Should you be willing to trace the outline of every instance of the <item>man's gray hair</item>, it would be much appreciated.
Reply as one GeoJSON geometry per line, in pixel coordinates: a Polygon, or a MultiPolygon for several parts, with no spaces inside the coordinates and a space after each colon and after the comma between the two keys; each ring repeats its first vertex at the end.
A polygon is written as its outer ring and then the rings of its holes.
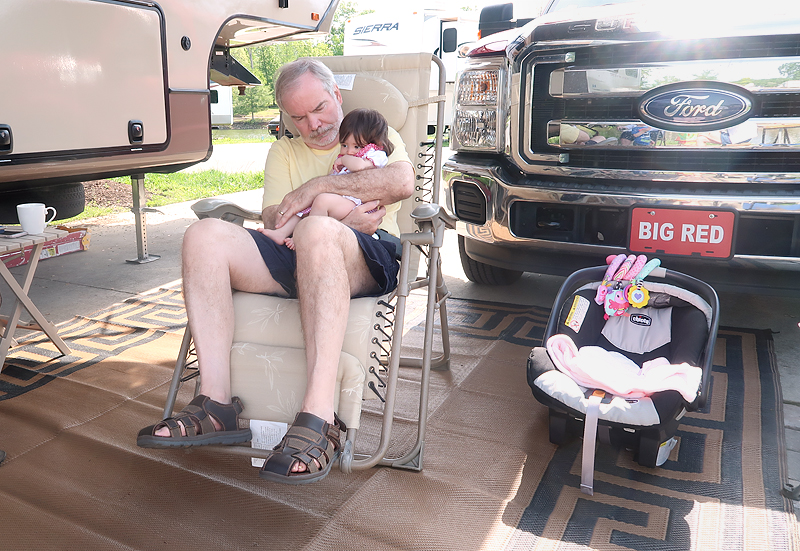
{"type": "Polygon", "coordinates": [[[336,89],[336,84],[334,76],[332,72],[326,65],[319,61],[308,58],[301,58],[286,64],[281,68],[278,76],[275,81],[275,100],[280,109],[285,112],[283,105],[283,97],[294,89],[298,78],[309,72],[320,81],[326,91],[333,97],[336,89]]]}

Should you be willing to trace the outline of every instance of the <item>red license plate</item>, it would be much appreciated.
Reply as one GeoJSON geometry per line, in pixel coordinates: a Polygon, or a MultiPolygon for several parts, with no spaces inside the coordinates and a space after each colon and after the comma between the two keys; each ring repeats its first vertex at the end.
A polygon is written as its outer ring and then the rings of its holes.
{"type": "Polygon", "coordinates": [[[736,213],[732,211],[692,209],[637,207],[633,207],[631,215],[631,231],[628,249],[632,252],[654,255],[660,254],[684,256],[694,256],[727,259],[732,257],[732,246],[736,213]]]}

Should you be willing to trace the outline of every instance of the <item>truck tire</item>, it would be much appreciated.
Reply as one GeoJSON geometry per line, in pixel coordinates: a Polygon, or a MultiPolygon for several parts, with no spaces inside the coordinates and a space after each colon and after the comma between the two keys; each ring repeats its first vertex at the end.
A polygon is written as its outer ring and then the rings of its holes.
{"type": "Polygon", "coordinates": [[[85,203],[85,196],[83,183],[74,183],[50,185],[21,190],[14,190],[6,192],[0,192],[0,224],[18,224],[16,205],[23,203],[43,203],[47,206],[55,207],[57,213],[56,220],[63,220],[77,215],[84,211],[85,203]]]}
{"type": "Polygon", "coordinates": [[[462,267],[468,279],[473,282],[486,285],[509,285],[519,280],[523,273],[522,271],[511,270],[490,265],[471,259],[467,254],[465,248],[465,238],[459,234],[458,239],[459,250],[462,267]]]}

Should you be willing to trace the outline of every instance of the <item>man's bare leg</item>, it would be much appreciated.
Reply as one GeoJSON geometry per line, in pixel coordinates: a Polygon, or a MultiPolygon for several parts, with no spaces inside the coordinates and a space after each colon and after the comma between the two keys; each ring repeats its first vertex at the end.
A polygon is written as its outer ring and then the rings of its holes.
{"type": "MultiPolygon", "coordinates": [[[[185,233],[182,247],[183,289],[188,319],[198,357],[198,363],[201,374],[200,392],[215,401],[225,404],[231,403],[230,374],[230,352],[233,336],[233,312],[232,289],[260,293],[285,294],[282,287],[273,280],[250,234],[240,226],[215,219],[203,219],[191,225],[185,233]]],[[[161,428],[155,436],[169,436],[169,429],[161,428]]],[[[215,426],[220,427],[212,417],[215,426]]]]}
{"type": "MultiPolygon", "coordinates": [[[[331,423],[334,422],[334,394],[339,360],[347,325],[350,296],[376,290],[377,284],[369,273],[356,237],[350,229],[331,217],[310,217],[296,228],[294,239],[297,246],[297,282],[308,369],[306,393],[300,410],[311,413],[331,423]]],[[[293,468],[293,472],[303,472],[306,466],[298,461],[293,468]]]]}

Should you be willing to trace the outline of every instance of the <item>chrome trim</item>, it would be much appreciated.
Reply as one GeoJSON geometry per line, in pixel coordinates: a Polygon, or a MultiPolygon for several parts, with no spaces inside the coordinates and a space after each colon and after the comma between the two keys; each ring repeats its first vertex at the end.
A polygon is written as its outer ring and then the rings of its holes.
{"type": "MultiPolygon", "coordinates": [[[[451,187],[456,180],[477,184],[488,191],[487,222],[483,225],[459,221],[455,224],[457,233],[486,243],[518,247],[522,255],[527,248],[531,249],[595,255],[619,254],[627,251],[624,247],[544,240],[531,238],[520,238],[511,233],[507,218],[512,202],[525,201],[569,205],[580,204],[601,207],[628,208],[634,205],[673,206],[685,206],[735,210],[742,214],[752,212],[771,213],[777,216],[797,216],[800,211],[800,197],[755,197],[750,195],[734,198],[727,195],[655,194],[628,192],[590,192],[566,189],[547,189],[534,186],[512,186],[500,179],[499,175],[491,165],[479,166],[462,164],[451,159],[443,165],[443,190],[448,199],[448,210],[453,214],[451,187]]],[[[766,267],[787,269],[786,265],[799,266],[798,259],[793,257],[777,257],[758,255],[734,255],[733,261],[744,262],[758,262],[766,267]]]]}
{"type": "MultiPolygon", "coordinates": [[[[566,52],[565,54],[555,55],[534,55],[530,61],[530,70],[525,74],[520,73],[520,78],[525,78],[525,82],[527,86],[527,92],[524,101],[524,108],[523,112],[528,113],[532,112],[533,100],[532,80],[530,77],[534,72],[536,66],[543,64],[556,64],[574,62],[576,56],[575,52],[566,52]]],[[[526,116],[524,121],[523,130],[523,140],[522,144],[529,157],[537,154],[532,150],[530,141],[531,131],[532,117],[526,116]]],[[[516,80],[517,88],[509,91],[514,98],[519,97],[520,89],[520,81],[516,80]]],[[[518,121],[520,116],[518,109],[516,113],[511,113],[511,121],[518,121]]],[[[512,145],[515,141],[513,133],[511,133],[512,149],[512,153],[518,149],[512,145]]],[[[525,62],[527,58],[522,58],[519,62],[525,62]]],[[[523,104],[522,100],[519,101],[516,105],[523,104]]],[[[557,163],[558,157],[553,156],[557,163]]]]}
{"type": "MultiPolygon", "coordinates": [[[[787,64],[800,62],[800,56],[774,56],[765,58],[700,59],[663,62],[622,62],[606,67],[579,67],[572,64],[553,68],[545,88],[551,97],[586,102],[594,98],[627,98],[636,104],[638,98],[672,86],[690,89],[701,84],[700,80],[718,78],[718,87],[740,90],[754,97],[756,102],[769,101],[774,106],[800,93],[800,81],[792,80],[783,67],[787,64]],[[678,79],[682,84],[662,85],[678,79]],[[586,87],[577,85],[582,78],[586,87]]],[[[626,125],[634,129],[644,127],[660,132],[657,144],[647,145],[660,150],[695,151],[706,149],[733,151],[744,149],[755,152],[775,151],[800,153],[800,116],[743,118],[747,120],[717,124],[708,131],[669,129],[649,125],[638,118],[596,120],[589,115],[580,119],[573,117],[549,121],[548,137],[558,137],[550,146],[565,151],[590,148],[610,151],[624,147],[619,139],[626,125]],[[614,139],[601,143],[574,144],[562,139],[559,123],[603,128],[600,134],[614,139]]],[[[621,169],[595,169],[567,166],[557,154],[532,149],[532,127],[534,111],[541,98],[533,98],[534,75],[540,60],[565,63],[564,59],[547,51],[553,44],[531,45],[515,62],[513,98],[524,88],[527,92],[512,107],[507,152],[519,168],[527,174],[578,178],[628,179],[644,181],[796,184],[800,180],[793,174],[778,172],[719,173],[708,171],[688,172],[653,168],[621,169]]],[[[575,44],[560,42],[559,47],[574,48],[575,44]]],[[[664,41],[663,47],[674,47],[675,41],[664,41]]],[[[626,142],[628,147],[642,147],[638,139],[635,144],[626,142]]],[[[603,42],[590,42],[595,47],[603,42]]]]}
{"type": "Polygon", "coordinates": [[[777,144],[784,151],[800,151],[800,119],[782,118],[750,118],[746,122],[710,132],[677,132],[658,128],[639,121],[622,121],[548,120],[547,141],[558,138],[558,142],[552,141],[550,145],[556,148],[574,150],[587,148],[598,149],[640,148],[645,146],[634,143],[623,143],[621,139],[626,131],[639,130],[645,132],[661,132],[660,138],[645,147],[659,149],[678,149],[693,151],[712,149],[723,150],[774,151],[777,144]],[[571,142],[569,137],[562,137],[563,125],[583,127],[598,132],[592,138],[605,140],[579,143],[571,142]]]}
{"type": "Polygon", "coordinates": [[[779,72],[782,65],[800,62],[800,57],[781,57],[690,60],[668,62],[631,64],[600,68],[566,67],[552,71],[548,88],[551,96],[575,99],[605,97],[635,97],[657,88],[666,82],[694,82],[706,77],[725,77],[710,81],[733,84],[748,79],[752,82],[748,85],[736,84],[751,92],[760,93],[792,93],[800,90],[800,82],[779,72]],[[575,80],[587,82],[587,90],[564,90],[564,83],[570,73],[576,74],[575,80]],[[589,82],[596,83],[589,87],[589,82]]]}
{"type": "Polygon", "coordinates": [[[702,195],[685,193],[668,194],[661,192],[603,190],[594,192],[577,189],[550,189],[533,185],[527,186],[513,186],[502,180],[492,169],[473,165],[465,165],[448,159],[443,166],[443,178],[449,188],[451,181],[458,180],[474,182],[479,178],[492,180],[489,184],[483,182],[491,192],[496,211],[505,211],[505,206],[519,200],[544,203],[585,204],[603,207],[627,208],[636,205],[669,206],[685,206],[732,209],[742,213],[757,211],[761,213],[771,213],[783,215],[797,215],[800,211],[800,197],[791,195],[766,197],[755,195],[743,195],[736,197],[729,194],[706,194],[702,195]]]}
{"type": "MultiPolygon", "coordinates": [[[[560,242],[529,238],[514,238],[510,240],[498,240],[493,237],[490,229],[484,226],[457,221],[455,227],[457,234],[489,244],[497,244],[503,246],[513,245],[520,255],[524,255],[527,250],[590,256],[606,256],[612,254],[630,253],[627,249],[623,247],[567,242],[560,242]]],[[[723,260],[708,258],[696,259],[701,262],[722,263],[736,267],[751,267],[761,269],[772,269],[784,271],[800,271],[800,263],[796,257],[752,255],[742,255],[736,254],[729,260],[723,260]]],[[[685,257],[677,256],[672,258],[685,261],[693,261],[693,257],[685,257]]]]}
{"type": "Polygon", "coordinates": [[[773,173],[693,172],[654,170],[630,170],[598,169],[562,166],[548,166],[536,165],[530,167],[529,172],[533,175],[544,175],[567,178],[580,178],[582,182],[595,178],[650,182],[680,182],[730,184],[791,184],[796,185],[800,183],[800,173],[773,173]]]}

